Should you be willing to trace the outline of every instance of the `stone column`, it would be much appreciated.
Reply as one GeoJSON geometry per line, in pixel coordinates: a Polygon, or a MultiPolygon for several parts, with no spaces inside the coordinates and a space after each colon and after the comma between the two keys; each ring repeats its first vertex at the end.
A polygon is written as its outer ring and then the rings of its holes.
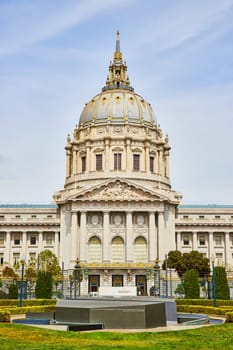
{"type": "Polygon", "coordinates": [[[132,262],[133,260],[134,249],[133,238],[133,227],[132,216],[132,212],[127,212],[126,215],[126,261],[128,262],[132,262]]]}
{"type": "Polygon", "coordinates": [[[165,175],[168,179],[170,175],[169,158],[169,153],[170,152],[166,151],[165,156],[165,175]]]}
{"type": "Polygon", "coordinates": [[[43,249],[43,233],[41,232],[39,232],[39,237],[38,244],[39,254],[43,249]]]}
{"type": "Polygon", "coordinates": [[[213,232],[209,232],[208,243],[208,251],[209,259],[211,260],[213,255],[215,255],[213,243],[213,232]]]}
{"type": "Polygon", "coordinates": [[[103,248],[102,252],[102,256],[103,262],[109,262],[109,250],[111,249],[110,240],[110,227],[109,212],[103,212],[103,237],[102,248],[103,248]]]}
{"type": "Polygon", "coordinates": [[[71,175],[71,152],[70,150],[66,150],[66,178],[70,177],[71,175]]]}
{"type": "Polygon", "coordinates": [[[56,231],[55,234],[55,243],[54,248],[55,254],[59,260],[60,257],[59,246],[59,232],[56,231]]]}
{"type": "Polygon", "coordinates": [[[230,239],[229,232],[225,232],[224,249],[225,255],[225,264],[229,266],[233,264],[231,264],[232,259],[230,247],[231,243],[230,245],[230,239]]]}
{"type": "Polygon", "coordinates": [[[72,158],[73,164],[72,168],[73,170],[73,174],[75,175],[77,172],[77,150],[73,148],[73,158],[72,156],[73,160],[72,158]]]}
{"type": "Polygon", "coordinates": [[[79,257],[81,261],[86,261],[87,259],[87,245],[86,241],[87,233],[87,213],[83,211],[80,215],[80,257],[79,257]]]}
{"type": "Polygon", "coordinates": [[[180,251],[182,251],[181,242],[181,234],[182,233],[178,232],[176,234],[176,249],[180,251]]]}
{"type": "Polygon", "coordinates": [[[77,216],[77,212],[72,212],[71,215],[71,262],[74,263],[78,256],[77,247],[77,237],[78,225],[77,216]]]}
{"type": "Polygon", "coordinates": [[[6,244],[5,253],[4,262],[6,262],[10,264],[11,264],[10,254],[11,252],[11,232],[6,232],[6,244]]]}
{"type": "Polygon", "coordinates": [[[91,161],[90,147],[89,144],[87,144],[86,151],[86,172],[89,172],[91,169],[91,165],[90,167],[91,161]]]}
{"type": "Polygon", "coordinates": [[[159,212],[158,215],[158,236],[157,238],[158,242],[157,247],[158,247],[157,256],[159,260],[165,259],[164,258],[166,252],[166,248],[165,250],[164,244],[163,237],[165,233],[164,231],[165,227],[164,220],[164,214],[163,212],[159,212]]]}
{"type": "Polygon", "coordinates": [[[132,169],[132,161],[131,156],[132,158],[131,151],[131,147],[130,149],[131,144],[131,140],[129,139],[127,139],[126,142],[126,152],[127,156],[126,161],[126,170],[131,171],[132,169]]]}
{"type": "Polygon", "coordinates": [[[28,258],[27,255],[27,234],[24,230],[22,233],[22,247],[21,254],[21,258],[23,257],[27,259],[28,258]]]}
{"type": "MultiPolygon", "coordinates": [[[[149,170],[150,163],[149,148],[149,143],[147,142],[145,142],[145,164],[144,166],[146,174],[149,170]]],[[[142,170],[144,170],[143,168],[142,170]]]]}
{"type": "Polygon", "coordinates": [[[193,250],[197,250],[197,232],[193,232],[192,247],[193,250]]]}
{"type": "Polygon", "coordinates": [[[162,177],[164,174],[164,167],[163,156],[163,152],[161,149],[159,153],[160,161],[159,159],[160,168],[159,172],[162,177]]]}
{"type": "Polygon", "coordinates": [[[108,171],[110,170],[109,161],[109,143],[110,143],[109,139],[105,139],[105,170],[108,171]]]}
{"type": "Polygon", "coordinates": [[[151,211],[153,212],[149,212],[149,250],[149,261],[154,261],[157,257],[157,244],[158,246],[157,237],[157,231],[155,219],[155,212],[151,211]]]}

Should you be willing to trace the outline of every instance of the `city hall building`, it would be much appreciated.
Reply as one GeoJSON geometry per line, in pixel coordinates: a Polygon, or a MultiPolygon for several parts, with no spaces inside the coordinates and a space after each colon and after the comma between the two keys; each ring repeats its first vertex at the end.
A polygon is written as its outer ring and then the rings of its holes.
{"type": "Polygon", "coordinates": [[[153,269],[156,259],[161,264],[169,251],[178,249],[182,252],[197,250],[210,259],[214,257],[215,263],[226,266],[230,269],[233,265],[233,206],[212,206],[180,205],[183,196],[171,187],[169,168],[170,149],[168,135],[164,136],[154,114],[151,104],[135,92],[127,75],[127,67],[121,53],[119,32],[117,33],[115,53],[109,67],[109,72],[105,84],[100,93],[93,97],[84,107],[77,125],[72,134],[67,136],[66,153],[66,177],[63,189],[53,195],[53,205],[0,205],[0,264],[13,266],[25,256],[26,260],[37,259],[39,252],[48,249],[55,253],[64,269],[73,268],[77,257],[87,273],[81,284],[81,294],[86,294],[105,286],[137,286],[142,294],[147,294],[154,282],[153,269]]]}

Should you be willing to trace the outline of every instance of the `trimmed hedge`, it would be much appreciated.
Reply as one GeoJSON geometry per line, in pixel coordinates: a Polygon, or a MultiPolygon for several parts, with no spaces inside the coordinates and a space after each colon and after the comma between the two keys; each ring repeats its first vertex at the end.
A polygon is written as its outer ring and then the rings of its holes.
{"type": "Polygon", "coordinates": [[[227,312],[226,314],[226,318],[225,323],[233,323],[233,312],[227,312]]]}
{"type": "MultiPolygon", "coordinates": [[[[56,299],[23,299],[23,306],[32,306],[49,305],[55,305],[56,303],[56,299]]],[[[19,304],[19,299],[0,299],[0,309],[1,307],[2,306],[18,306],[19,304]]]]}
{"type": "MultiPolygon", "coordinates": [[[[175,301],[177,305],[196,305],[209,306],[213,306],[213,299],[176,299],[175,301]]],[[[233,306],[233,300],[223,300],[217,299],[217,305],[220,306],[233,306]]]]}
{"type": "Polygon", "coordinates": [[[13,315],[24,314],[28,312],[41,312],[54,311],[55,309],[54,305],[43,305],[39,306],[34,306],[16,307],[9,307],[11,308],[4,307],[2,310],[0,307],[0,322],[10,322],[10,316],[13,315]]]}
{"type": "Polygon", "coordinates": [[[177,310],[178,312],[193,313],[203,313],[211,315],[218,315],[225,316],[227,311],[233,311],[233,307],[227,308],[216,307],[197,305],[177,305],[177,310]]]}

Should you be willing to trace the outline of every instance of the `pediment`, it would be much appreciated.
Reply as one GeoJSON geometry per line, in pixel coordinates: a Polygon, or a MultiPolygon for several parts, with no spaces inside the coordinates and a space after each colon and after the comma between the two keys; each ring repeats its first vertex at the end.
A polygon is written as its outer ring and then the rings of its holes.
{"type": "Polygon", "coordinates": [[[73,200],[104,201],[160,201],[168,199],[158,194],[152,193],[148,190],[138,186],[134,184],[129,181],[123,181],[119,179],[116,180],[108,181],[102,184],[98,187],[92,188],[81,193],[69,199],[73,200]]]}

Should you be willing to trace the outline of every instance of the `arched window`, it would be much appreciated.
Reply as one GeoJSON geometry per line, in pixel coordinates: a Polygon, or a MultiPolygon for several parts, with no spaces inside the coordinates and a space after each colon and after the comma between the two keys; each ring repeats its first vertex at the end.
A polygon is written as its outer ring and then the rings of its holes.
{"type": "Polygon", "coordinates": [[[135,262],[146,262],[148,260],[147,257],[147,243],[146,239],[142,237],[139,237],[135,239],[134,246],[134,258],[135,262]]]}
{"type": "Polygon", "coordinates": [[[88,243],[88,261],[91,262],[101,262],[102,260],[102,248],[100,239],[97,237],[95,236],[91,238],[90,239],[88,243]]]}
{"type": "Polygon", "coordinates": [[[122,238],[120,237],[114,237],[112,241],[112,261],[115,262],[123,262],[124,260],[124,242],[122,238]]]}

